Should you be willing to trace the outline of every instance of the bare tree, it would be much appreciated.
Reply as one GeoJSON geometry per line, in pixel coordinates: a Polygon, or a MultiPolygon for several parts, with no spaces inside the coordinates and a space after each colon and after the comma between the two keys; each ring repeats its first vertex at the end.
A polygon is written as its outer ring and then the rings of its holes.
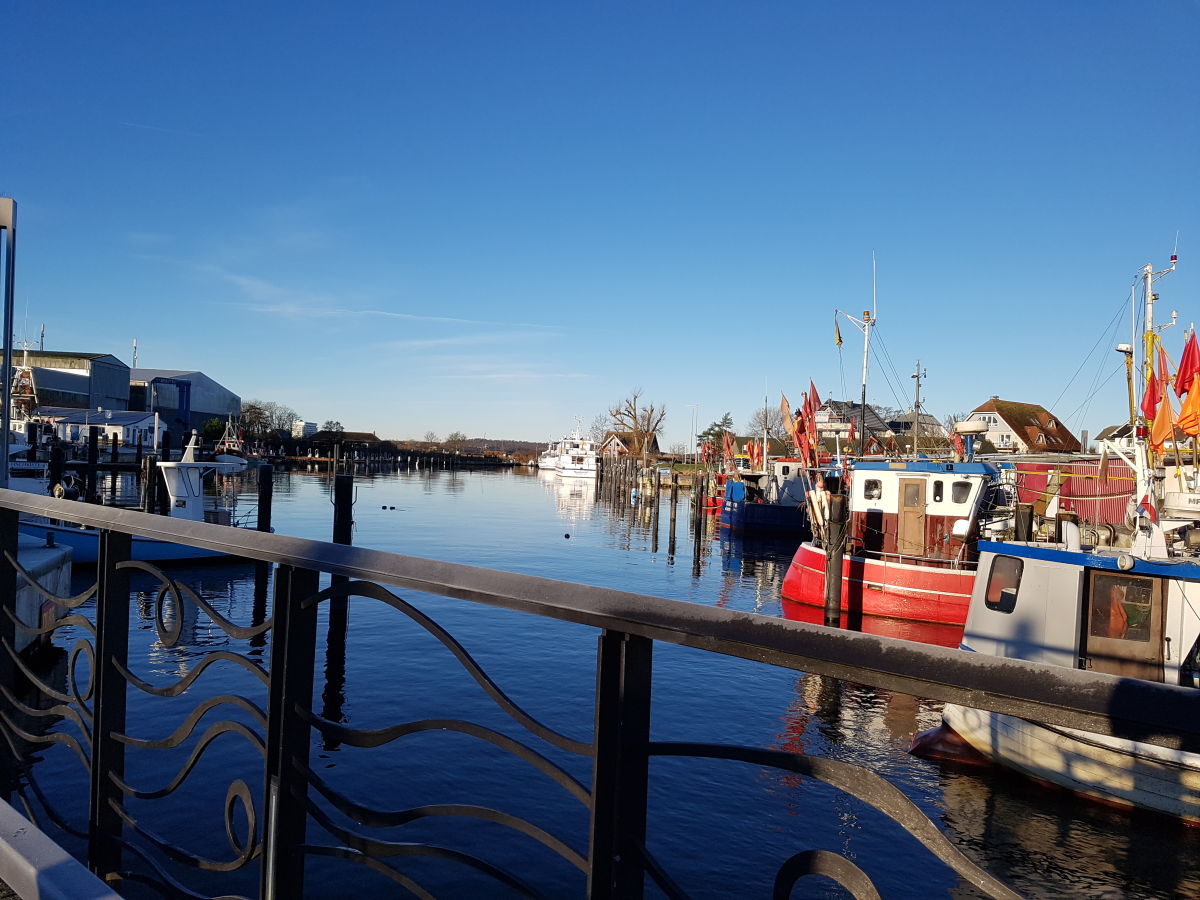
{"type": "Polygon", "coordinates": [[[612,423],[607,415],[601,414],[597,414],[593,419],[589,428],[589,438],[594,442],[598,444],[602,442],[609,431],[612,430],[612,423]]]}
{"type": "Polygon", "coordinates": [[[945,428],[948,433],[953,433],[954,427],[958,422],[965,421],[971,413],[960,412],[946,415],[942,421],[945,428]]]}
{"type": "Polygon", "coordinates": [[[468,439],[465,433],[456,430],[447,435],[445,444],[453,449],[460,449],[462,445],[466,443],[468,439]]]}
{"type": "Polygon", "coordinates": [[[436,444],[440,441],[438,435],[432,431],[427,431],[425,434],[423,439],[426,444],[436,444]]]}
{"type": "Polygon", "coordinates": [[[758,409],[751,415],[747,429],[747,434],[753,436],[761,435],[765,429],[769,438],[783,439],[786,435],[781,413],[777,407],[768,407],[764,409],[758,409]]]}
{"type": "Polygon", "coordinates": [[[293,423],[300,417],[291,407],[271,401],[249,400],[242,404],[242,426],[249,434],[266,435],[277,431],[290,435],[293,423]]]}
{"type": "Polygon", "coordinates": [[[642,391],[639,387],[633,391],[630,396],[613,405],[608,411],[608,415],[613,425],[613,430],[625,432],[630,435],[629,449],[632,454],[640,455],[645,462],[648,451],[649,440],[661,432],[666,415],[666,408],[653,404],[643,404],[641,400],[642,391]]]}
{"type": "Polygon", "coordinates": [[[242,403],[241,410],[241,423],[244,430],[248,435],[255,436],[263,434],[267,431],[267,417],[261,401],[250,400],[242,403]]]}

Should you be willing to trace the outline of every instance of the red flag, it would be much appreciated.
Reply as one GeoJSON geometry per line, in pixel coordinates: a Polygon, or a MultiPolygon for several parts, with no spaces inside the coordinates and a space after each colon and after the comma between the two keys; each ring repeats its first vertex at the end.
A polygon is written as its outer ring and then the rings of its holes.
{"type": "Polygon", "coordinates": [[[809,399],[811,402],[810,416],[815,417],[816,412],[819,410],[821,403],[820,399],[814,384],[810,378],[810,384],[809,399]]]}
{"type": "Polygon", "coordinates": [[[798,428],[796,433],[797,447],[803,465],[807,467],[814,464],[811,460],[812,453],[812,449],[807,430],[806,429],[798,428]]]}
{"type": "Polygon", "coordinates": [[[1194,329],[1189,336],[1180,360],[1175,382],[1175,393],[1178,398],[1182,398],[1191,389],[1194,376],[1200,373],[1200,344],[1198,344],[1194,329]]]}
{"type": "Polygon", "coordinates": [[[1141,410],[1145,418],[1150,421],[1154,420],[1160,402],[1163,397],[1163,393],[1156,376],[1151,372],[1147,382],[1145,392],[1140,405],[1141,410]]]}
{"type": "Polygon", "coordinates": [[[856,432],[854,420],[852,417],[849,424],[848,438],[847,438],[849,445],[853,445],[856,439],[856,432]]]}
{"type": "Polygon", "coordinates": [[[957,458],[961,460],[966,458],[963,435],[956,431],[951,434],[951,441],[957,458]]]}

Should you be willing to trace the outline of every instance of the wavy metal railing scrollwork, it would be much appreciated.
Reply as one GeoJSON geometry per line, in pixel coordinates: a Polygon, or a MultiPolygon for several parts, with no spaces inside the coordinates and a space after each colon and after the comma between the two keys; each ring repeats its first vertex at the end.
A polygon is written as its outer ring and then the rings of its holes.
{"type": "MultiPolygon", "coordinates": [[[[4,740],[22,778],[16,787],[27,817],[37,823],[39,807],[55,825],[76,838],[87,839],[87,830],[71,824],[49,801],[17,741],[35,745],[59,744],[69,748],[86,771],[91,771],[93,703],[97,662],[95,650],[96,627],[86,616],[73,612],[97,596],[98,583],[73,597],[60,597],[45,589],[10,553],[4,555],[24,585],[62,610],[73,611],[45,627],[32,627],[22,622],[9,610],[4,610],[17,628],[36,637],[47,637],[71,626],[87,635],[75,641],[68,652],[66,691],[57,689],[38,675],[7,641],[3,648],[33,690],[54,703],[44,708],[27,704],[7,685],[0,685],[0,694],[8,704],[0,712],[4,740]],[[12,710],[24,716],[67,720],[80,732],[80,738],[61,731],[33,732],[14,721],[12,710]],[[86,681],[76,676],[81,663],[86,664],[86,681]],[[25,793],[26,787],[35,795],[36,806],[25,793]]],[[[150,830],[120,804],[110,805],[137,840],[121,837],[120,844],[149,867],[150,872],[131,870],[118,873],[122,877],[145,884],[165,894],[204,897],[210,893],[194,893],[169,873],[138,841],[144,842],[176,864],[207,871],[231,872],[242,868],[262,854],[262,839],[255,794],[244,781],[236,778],[228,787],[224,804],[225,831],[233,855],[227,859],[211,859],[179,847],[150,830]],[[239,837],[235,823],[242,818],[244,837],[239,837]]],[[[169,797],[180,788],[214,742],[228,733],[240,737],[261,757],[265,755],[266,712],[249,698],[227,694],[204,698],[171,734],[161,738],[116,733],[111,737],[130,748],[176,750],[188,743],[213,712],[237,708],[252,724],[229,719],[211,723],[195,741],[179,772],[164,785],[149,788],[136,786],[119,774],[108,771],[107,777],[128,797],[146,801],[169,797]]],[[[192,603],[229,637],[244,640],[270,632],[272,620],[246,627],[227,619],[187,585],[181,584],[157,567],[137,560],[117,563],[119,569],[136,570],[158,580],[154,606],[155,632],[164,649],[176,646],[182,634],[183,604],[192,603]]],[[[205,671],[218,662],[232,663],[250,673],[261,685],[269,684],[269,674],[252,659],[237,653],[222,650],[208,653],[184,677],[166,686],[155,685],[137,676],[123,659],[108,660],[129,686],[154,697],[178,697],[191,688],[205,671]]]]}
{"type": "MultiPolygon", "coordinates": [[[[2,611],[17,631],[43,641],[62,629],[77,628],[92,639],[80,638],[69,648],[67,660],[67,691],[59,690],[39,676],[10,642],[3,641],[3,651],[32,690],[55,703],[49,706],[34,706],[23,701],[9,684],[0,684],[0,692],[7,704],[0,711],[1,732],[10,755],[10,762],[20,775],[14,786],[27,818],[39,822],[38,808],[59,828],[76,838],[86,838],[87,831],[71,824],[66,816],[56,809],[38,783],[27,757],[29,753],[18,746],[18,740],[33,746],[59,745],[68,748],[85,771],[90,772],[93,716],[90,706],[94,689],[95,655],[94,651],[95,629],[88,617],[73,612],[55,619],[49,626],[31,626],[20,620],[10,608],[2,611]],[[47,719],[67,720],[78,730],[79,736],[57,731],[33,731],[18,724],[12,715],[13,710],[32,720],[47,719]],[[81,690],[76,674],[81,657],[87,663],[87,679],[81,690]],[[32,792],[38,804],[32,802],[25,790],[32,792]]],[[[47,590],[12,554],[5,552],[4,557],[25,587],[60,609],[74,611],[95,597],[98,586],[94,585],[72,597],[61,597],[47,590]]]]}
{"type": "MultiPolygon", "coordinates": [[[[453,861],[489,877],[524,896],[537,896],[536,892],[522,880],[469,853],[435,845],[380,840],[339,825],[322,807],[306,796],[305,805],[311,818],[343,846],[306,843],[300,847],[305,853],[334,857],[366,865],[420,896],[428,895],[411,876],[380,862],[380,858],[423,856],[453,861]]],[[[403,723],[372,730],[351,728],[322,718],[310,709],[297,709],[299,717],[324,736],[351,747],[376,748],[414,734],[432,732],[456,732],[493,745],[525,763],[560,786],[586,809],[591,798],[588,788],[541,753],[507,735],[475,723],[453,719],[430,719],[403,723]]],[[[309,608],[329,600],[354,597],[372,598],[404,614],[439,641],[502,711],[529,733],[559,749],[582,756],[592,756],[593,745],[559,733],[533,717],[506,694],[451,634],[414,606],[379,585],[370,582],[352,581],[333,585],[303,600],[302,607],[309,608]]],[[[528,820],[490,807],[456,804],[432,805],[393,811],[379,810],[357,803],[338,792],[307,766],[296,765],[297,774],[320,794],[338,813],[360,826],[392,829],[425,818],[450,816],[479,819],[500,825],[533,839],[584,873],[589,866],[585,855],[528,820]]]]}
{"type": "MultiPolygon", "coordinates": [[[[139,787],[112,772],[109,777],[125,796],[143,801],[168,799],[184,784],[214,742],[228,734],[240,737],[264,760],[267,713],[251,699],[235,694],[221,694],[203,699],[171,734],[157,738],[141,737],[130,734],[113,734],[113,738],[131,748],[175,750],[192,740],[211,711],[227,712],[231,708],[241,710],[261,732],[235,718],[212,722],[194,742],[188,756],[177,773],[164,786],[139,787]]],[[[234,779],[228,787],[223,810],[226,837],[233,854],[229,859],[213,859],[187,850],[155,833],[122,805],[112,805],[128,829],[177,864],[204,871],[233,872],[242,869],[262,854],[262,839],[254,794],[244,780],[234,779]],[[235,821],[239,811],[245,820],[245,839],[238,839],[235,821]]],[[[164,648],[176,647],[182,634],[183,603],[192,603],[226,634],[235,639],[246,640],[269,632],[274,624],[270,618],[258,625],[242,626],[227,619],[187,585],[181,584],[153,565],[139,561],[125,561],[117,567],[145,572],[160,581],[154,602],[154,621],[157,638],[164,648]],[[172,607],[169,622],[166,615],[168,604],[172,607]]],[[[112,661],[128,685],[148,695],[164,698],[180,696],[195,684],[207,669],[219,662],[229,662],[245,670],[265,686],[271,677],[256,661],[236,652],[222,650],[207,652],[190,672],[171,684],[156,686],[141,678],[119,660],[112,661]]],[[[137,849],[137,843],[123,837],[121,844],[128,849],[137,849]]],[[[156,874],[167,877],[161,866],[154,865],[156,874]]],[[[169,879],[168,883],[178,887],[178,881],[169,879]]],[[[142,850],[137,855],[148,858],[142,850]]]]}

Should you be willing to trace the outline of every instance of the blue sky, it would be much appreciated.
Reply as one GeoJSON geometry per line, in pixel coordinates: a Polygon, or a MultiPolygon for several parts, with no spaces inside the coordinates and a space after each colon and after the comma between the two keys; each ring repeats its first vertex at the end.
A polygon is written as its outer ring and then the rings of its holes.
{"type": "MultiPolygon", "coordinates": [[[[877,258],[878,319],[868,398],[893,407],[910,405],[916,360],[927,370],[923,400],[937,416],[971,410],[991,395],[1049,406],[1078,433],[1120,420],[1126,401],[1115,342],[1129,340],[1128,289],[1144,262],[1165,266],[1179,234],[1180,269],[1160,284],[1160,318],[1176,307],[1183,323],[1200,319],[1200,3],[938,3],[664,2],[52,4],[6,0],[1,6],[8,57],[0,117],[0,194],[18,200],[16,337],[34,339],[45,322],[47,348],[110,353],[151,368],[199,368],[244,397],[287,403],[305,418],[403,439],[460,430],[470,435],[546,441],[638,390],[668,411],[663,444],[686,443],[694,415],[702,427],[728,410],[741,428],[767,396],[797,399],[812,377],[823,396],[858,398],[862,338],[843,321],[841,354],[832,343],[835,308],[859,314],[871,304],[871,253],[877,258]]],[[[1182,345],[1182,326],[1165,337],[1175,356],[1182,345]]]]}

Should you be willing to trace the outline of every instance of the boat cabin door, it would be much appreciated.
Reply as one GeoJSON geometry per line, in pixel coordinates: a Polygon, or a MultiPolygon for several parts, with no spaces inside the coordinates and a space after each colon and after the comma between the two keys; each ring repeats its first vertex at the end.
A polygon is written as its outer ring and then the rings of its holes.
{"type": "Polygon", "coordinates": [[[1163,678],[1163,613],[1165,601],[1164,583],[1161,579],[1106,571],[1092,570],[1089,575],[1085,606],[1080,658],[1081,667],[1115,675],[1161,682],[1163,678]]]}
{"type": "Polygon", "coordinates": [[[900,478],[899,483],[900,500],[897,539],[897,551],[900,555],[913,556],[927,556],[925,544],[926,502],[926,481],[920,478],[900,478]]]}

